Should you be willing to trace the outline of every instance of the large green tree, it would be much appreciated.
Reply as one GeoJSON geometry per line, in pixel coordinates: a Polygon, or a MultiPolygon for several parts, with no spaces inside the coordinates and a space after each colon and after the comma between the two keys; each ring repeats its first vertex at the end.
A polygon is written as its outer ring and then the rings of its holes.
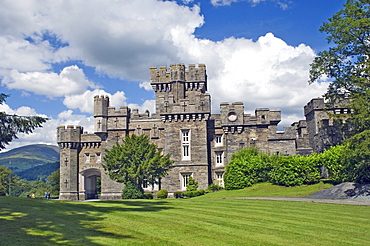
{"type": "Polygon", "coordinates": [[[13,173],[13,171],[3,166],[0,166],[0,196],[11,195],[12,195],[12,187],[14,187],[19,177],[13,173]]]}
{"type": "MultiPolygon", "coordinates": [[[[46,122],[47,119],[42,117],[36,116],[27,116],[9,115],[4,112],[0,112],[0,150],[5,149],[5,145],[9,144],[13,139],[17,139],[17,133],[25,133],[27,134],[32,133],[35,128],[42,126],[42,123],[46,122]]],[[[9,95],[1,93],[0,96],[0,104],[2,104],[9,95]]]]}
{"type": "Polygon", "coordinates": [[[326,33],[328,42],[334,44],[328,50],[320,52],[311,65],[310,76],[309,83],[311,83],[327,77],[331,82],[324,97],[331,103],[338,102],[346,98],[350,99],[350,106],[352,110],[350,123],[354,134],[370,128],[370,91],[369,74],[370,64],[369,60],[370,50],[370,0],[347,0],[344,8],[335,14],[325,22],[324,22],[319,31],[326,33]]]}
{"type": "Polygon", "coordinates": [[[133,134],[126,137],[122,140],[122,144],[118,143],[111,149],[106,151],[104,159],[106,163],[102,165],[108,173],[111,179],[123,183],[127,186],[135,186],[140,189],[144,182],[147,182],[152,185],[157,184],[161,177],[165,176],[170,169],[173,162],[170,158],[170,154],[164,155],[162,153],[155,144],[151,143],[148,137],[144,135],[137,136],[133,134]]]}

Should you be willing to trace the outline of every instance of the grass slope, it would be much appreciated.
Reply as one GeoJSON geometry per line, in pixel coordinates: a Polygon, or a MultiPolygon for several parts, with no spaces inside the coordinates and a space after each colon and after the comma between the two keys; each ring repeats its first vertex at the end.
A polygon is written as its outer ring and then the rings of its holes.
{"type": "MultiPolygon", "coordinates": [[[[215,193],[192,199],[140,200],[123,200],[99,202],[71,202],[50,200],[4,197],[0,197],[0,245],[160,245],[370,245],[370,238],[368,234],[370,230],[370,207],[330,204],[295,202],[228,199],[212,198],[215,193]]],[[[260,187],[260,194],[264,189],[260,187]]],[[[236,196],[243,196],[243,192],[236,196]]]]}
{"type": "Polygon", "coordinates": [[[40,144],[36,144],[34,145],[29,145],[7,151],[9,152],[0,153],[0,161],[1,165],[5,166],[15,172],[20,172],[34,167],[39,165],[43,165],[49,163],[59,161],[59,154],[57,146],[48,145],[40,144]]]}

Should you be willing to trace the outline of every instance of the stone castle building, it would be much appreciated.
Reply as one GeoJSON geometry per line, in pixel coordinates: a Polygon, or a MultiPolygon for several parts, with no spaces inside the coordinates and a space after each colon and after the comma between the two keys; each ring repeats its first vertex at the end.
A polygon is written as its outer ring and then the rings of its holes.
{"type": "Polygon", "coordinates": [[[137,109],[133,109],[123,106],[118,109],[110,106],[109,97],[99,96],[94,96],[94,110],[95,128],[94,133],[86,133],[81,126],[60,126],[57,131],[58,136],[57,140],[60,148],[60,200],[83,200],[97,197],[97,177],[101,177],[101,192],[100,196],[101,200],[120,199],[123,186],[111,180],[102,167],[104,149],[110,149],[115,144],[130,134],[146,135],[166,154],[171,153],[171,158],[175,161],[171,170],[166,177],[162,178],[160,184],[153,187],[148,186],[142,187],[148,192],[154,192],[160,189],[165,189],[171,192],[186,190],[187,179],[191,176],[199,183],[199,189],[206,189],[209,184],[214,183],[223,185],[223,177],[226,164],[230,161],[231,155],[239,149],[254,146],[262,151],[276,154],[293,155],[299,154],[304,155],[310,154],[313,150],[319,152],[327,148],[331,141],[341,141],[334,137],[333,123],[324,109],[325,105],[323,99],[314,99],[305,106],[306,120],[302,120],[284,128],[283,132],[278,132],[278,124],[281,119],[281,110],[271,110],[267,108],[257,108],[254,115],[244,113],[244,104],[240,102],[228,103],[220,103],[220,114],[211,114],[211,98],[207,90],[207,77],[205,64],[189,65],[187,70],[183,64],[174,64],[168,69],[164,66],[150,68],[150,81],[156,96],[156,112],[151,115],[148,111],[140,114],[137,109]],[[332,137],[324,141],[320,140],[324,136],[332,137]]]}

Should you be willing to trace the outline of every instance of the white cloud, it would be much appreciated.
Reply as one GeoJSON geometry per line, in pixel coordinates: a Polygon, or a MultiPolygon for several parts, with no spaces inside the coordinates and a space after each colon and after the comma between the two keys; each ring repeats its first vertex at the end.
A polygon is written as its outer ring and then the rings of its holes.
{"type": "Polygon", "coordinates": [[[73,94],[80,93],[86,90],[89,87],[94,88],[98,87],[94,83],[89,81],[85,76],[83,71],[75,65],[71,65],[73,66],[65,67],[59,74],[51,72],[50,73],[44,72],[33,72],[21,73],[14,69],[10,71],[9,75],[3,79],[3,83],[10,89],[17,89],[26,90],[41,95],[45,95],[49,97],[58,97],[73,94]]]}
{"type": "Polygon", "coordinates": [[[151,113],[149,114],[155,113],[155,100],[146,100],[142,105],[134,104],[128,104],[128,107],[132,109],[138,109],[140,113],[143,113],[147,111],[147,110],[151,113]]]}
{"type": "Polygon", "coordinates": [[[0,35],[0,68],[3,70],[10,70],[14,69],[23,72],[43,70],[49,69],[50,67],[49,61],[51,61],[53,56],[52,51],[47,41],[36,44],[31,44],[29,41],[17,38],[7,35],[0,35]]]}
{"type": "Polygon", "coordinates": [[[71,95],[66,96],[63,102],[64,105],[70,109],[79,109],[81,112],[90,113],[92,114],[94,109],[94,96],[108,96],[110,99],[110,104],[113,108],[113,106],[117,107],[121,106],[126,105],[126,100],[125,93],[122,91],[118,91],[114,94],[113,95],[104,91],[105,90],[101,90],[95,89],[97,90],[91,91],[88,90],[81,94],[71,95]]]}
{"type": "MultiPolygon", "coordinates": [[[[3,84],[12,89],[17,89],[51,97],[65,97],[63,103],[69,109],[77,109],[85,113],[93,113],[93,95],[110,95],[111,105],[117,107],[128,104],[124,92],[120,91],[112,95],[102,90],[97,90],[95,84],[86,78],[83,71],[76,66],[65,67],[60,73],[50,72],[53,63],[59,61],[69,61],[78,60],[104,74],[143,82],[138,86],[150,90],[148,67],[155,65],[168,65],[172,63],[205,63],[207,67],[209,90],[212,96],[213,110],[218,111],[220,101],[243,101],[247,112],[259,107],[268,107],[272,109],[280,109],[292,121],[299,120],[303,114],[303,107],[311,98],[321,96],[326,89],[327,83],[307,85],[309,65],[315,55],[311,48],[303,44],[296,47],[289,45],[269,32],[255,41],[245,38],[229,38],[216,42],[205,39],[197,39],[194,35],[195,29],[204,25],[204,19],[200,12],[200,7],[196,5],[192,7],[177,5],[175,1],[138,0],[132,1],[89,0],[73,1],[59,1],[45,0],[42,5],[37,1],[21,1],[5,0],[0,11],[0,74],[3,84]],[[61,47],[43,39],[47,33],[66,45],[61,47]]],[[[74,115],[72,111],[64,111],[54,120],[55,127],[60,123],[93,125],[85,116],[74,115]]],[[[143,112],[147,108],[154,113],[154,100],[149,100],[140,105],[128,105],[138,108],[143,112]]],[[[238,0],[213,0],[212,3],[222,5],[230,4],[238,0]]],[[[278,0],[271,0],[285,8],[290,1],[278,0]]],[[[55,128],[50,127],[50,132],[44,135],[55,135],[55,128]]],[[[257,4],[264,0],[248,0],[253,4],[257,4]]],[[[48,122],[43,131],[49,130],[48,126],[52,124],[48,122]]]]}
{"type": "MultiPolygon", "coordinates": [[[[260,3],[265,1],[267,0],[210,0],[211,4],[215,6],[228,6],[232,4],[233,3],[244,1],[247,1],[251,3],[253,7],[260,3]]],[[[282,1],[276,0],[271,0],[269,1],[275,2],[284,10],[286,10],[291,2],[291,0],[280,0],[282,1]]]]}

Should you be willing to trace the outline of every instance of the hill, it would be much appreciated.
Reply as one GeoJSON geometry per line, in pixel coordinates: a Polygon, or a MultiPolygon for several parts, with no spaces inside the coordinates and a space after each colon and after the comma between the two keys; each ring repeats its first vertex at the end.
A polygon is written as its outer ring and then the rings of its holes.
{"type": "Polygon", "coordinates": [[[32,145],[24,146],[7,151],[9,152],[0,153],[0,165],[4,166],[14,171],[16,174],[21,172],[35,167],[57,162],[59,162],[59,149],[57,146],[41,144],[32,145]]]}

